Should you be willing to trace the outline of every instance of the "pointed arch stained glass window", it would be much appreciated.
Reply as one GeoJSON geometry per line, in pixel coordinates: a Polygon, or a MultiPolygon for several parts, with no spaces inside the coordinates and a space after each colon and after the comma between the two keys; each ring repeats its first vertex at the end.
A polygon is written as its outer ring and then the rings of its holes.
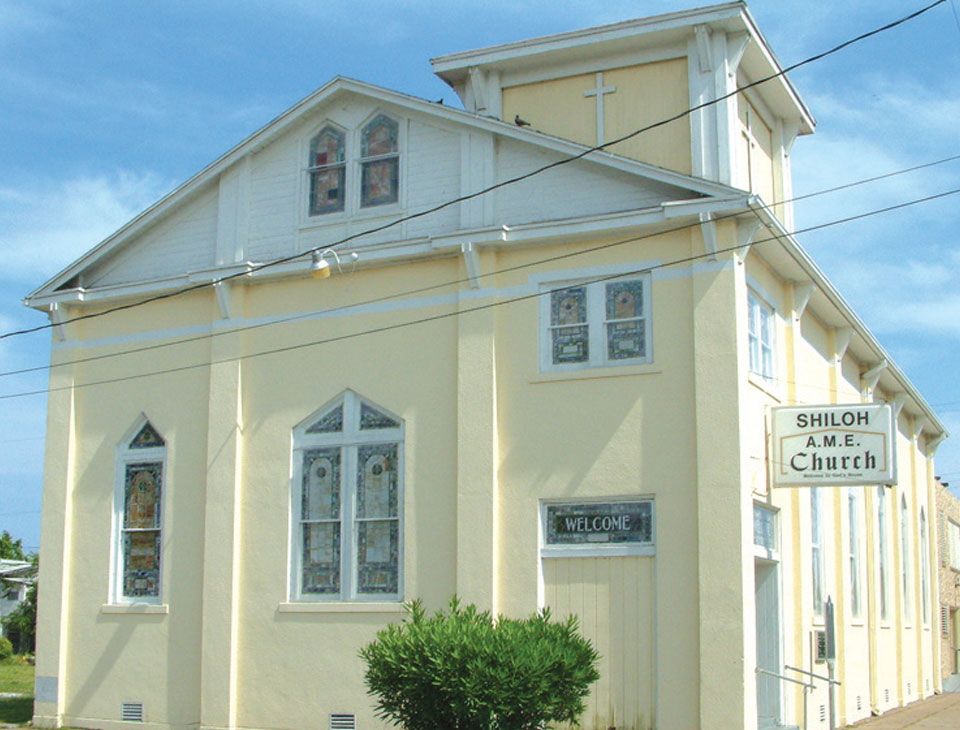
{"type": "Polygon", "coordinates": [[[396,420],[377,410],[365,403],[361,403],[360,426],[360,430],[372,430],[394,428],[398,428],[400,424],[396,420]]]}
{"type": "Polygon", "coordinates": [[[326,125],[310,142],[307,168],[309,180],[309,212],[311,216],[344,210],[346,173],[345,157],[346,147],[344,134],[333,127],[326,125]]]}
{"type": "Polygon", "coordinates": [[[162,509],[165,485],[165,441],[149,422],[145,422],[136,434],[119,453],[120,465],[118,471],[121,481],[117,486],[115,502],[116,538],[113,589],[114,600],[121,603],[138,602],[156,603],[160,598],[162,569],[162,509]]]}
{"type": "Polygon", "coordinates": [[[146,422],[137,434],[129,444],[127,448],[136,449],[162,447],[166,444],[163,439],[149,422],[146,422]]]}
{"type": "Polygon", "coordinates": [[[399,187],[399,128],[397,122],[381,113],[365,126],[361,133],[361,207],[367,207],[397,202],[399,187]]]}
{"type": "Polygon", "coordinates": [[[343,427],[343,405],[342,403],[326,413],[309,427],[308,426],[307,433],[336,433],[342,431],[343,427]]]}
{"type": "Polygon", "coordinates": [[[294,434],[295,468],[294,512],[296,519],[292,541],[292,598],[302,600],[380,600],[401,597],[401,502],[403,426],[401,421],[362,399],[350,390],[334,406],[327,408],[301,432],[294,434]]]}

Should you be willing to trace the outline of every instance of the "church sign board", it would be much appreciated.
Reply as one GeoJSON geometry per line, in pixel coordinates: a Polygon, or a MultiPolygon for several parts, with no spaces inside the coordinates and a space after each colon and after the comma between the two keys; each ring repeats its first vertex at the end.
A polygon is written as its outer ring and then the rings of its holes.
{"type": "Polygon", "coordinates": [[[894,425],[892,408],[889,404],[865,403],[863,404],[773,407],[772,427],[773,485],[777,487],[804,486],[845,486],[891,484],[896,481],[896,463],[894,447],[894,425]]]}

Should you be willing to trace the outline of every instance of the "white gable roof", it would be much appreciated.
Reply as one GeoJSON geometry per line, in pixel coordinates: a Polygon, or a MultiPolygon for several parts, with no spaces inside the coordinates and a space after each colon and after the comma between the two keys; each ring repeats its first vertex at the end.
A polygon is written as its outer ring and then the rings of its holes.
{"type": "MultiPolygon", "coordinates": [[[[76,278],[83,273],[87,287],[135,280],[149,258],[154,276],[170,276],[218,266],[209,253],[217,234],[217,187],[221,176],[245,159],[272,154],[271,145],[323,117],[327,109],[347,98],[356,99],[372,108],[387,107],[418,118],[439,129],[465,130],[496,137],[504,164],[496,173],[497,182],[510,175],[506,171],[525,172],[537,166],[585,152],[585,146],[348,78],[336,77],[235,146],[30,294],[25,303],[43,308],[49,296],[62,289],[76,289],[76,278]],[[163,271],[164,262],[175,262],[180,271],[163,271]]],[[[587,182],[583,207],[565,216],[580,216],[640,208],[642,201],[704,197],[734,198],[743,194],[729,187],[604,152],[591,152],[588,157],[548,173],[555,181],[558,173],[575,174],[587,182]]],[[[527,223],[545,219],[554,209],[569,211],[569,206],[554,206],[545,184],[536,197],[512,187],[500,193],[498,222],[527,223]],[[533,202],[524,212],[509,206],[524,197],[533,202]]],[[[255,244],[246,253],[249,260],[267,260],[278,254],[267,245],[255,244]]],[[[424,219],[419,228],[412,224],[405,237],[421,234],[437,220],[424,219]]],[[[463,193],[461,180],[446,187],[447,200],[463,193]]],[[[291,174],[298,176],[303,167],[299,159],[291,161],[291,174]]],[[[375,240],[401,239],[398,232],[375,240]]],[[[440,233],[449,234],[450,225],[441,226],[440,233]]],[[[299,252],[288,247],[283,254],[299,252]]],[[[523,184],[530,190],[534,180],[523,184]]]]}

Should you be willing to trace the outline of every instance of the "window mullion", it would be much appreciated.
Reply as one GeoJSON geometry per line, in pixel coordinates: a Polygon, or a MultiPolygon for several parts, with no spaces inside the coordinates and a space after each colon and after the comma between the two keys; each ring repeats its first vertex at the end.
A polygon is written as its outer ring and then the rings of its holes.
{"type": "Polygon", "coordinates": [[[588,345],[590,352],[588,362],[593,366],[607,363],[605,326],[604,288],[605,282],[593,282],[587,286],[587,307],[588,345]]]}
{"type": "Polygon", "coordinates": [[[355,521],[357,481],[356,477],[357,465],[357,446],[343,447],[343,457],[344,467],[341,472],[341,582],[342,598],[353,601],[356,597],[356,583],[355,579],[356,571],[356,525],[355,521]]]}

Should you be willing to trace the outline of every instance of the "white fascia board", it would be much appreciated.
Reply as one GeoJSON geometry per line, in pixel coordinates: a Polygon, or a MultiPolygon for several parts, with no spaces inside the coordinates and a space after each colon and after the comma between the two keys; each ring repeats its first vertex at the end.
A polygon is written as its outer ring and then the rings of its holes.
{"type": "MultiPolygon", "coordinates": [[[[336,77],[221,156],[134,218],[96,246],[24,298],[27,307],[48,298],[56,289],[94,263],[124,244],[130,238],[145,230],[248,153],[260,149],[299,121],[300,117],[339,92],[352,92],[413,111],[470,126],[569,156],[579,155],[589,148],[567,140],[520,128],[516,126],[451,107],[437,105],[428,101],[345,77],[336,77]]],[[[735,190],[727,186],[597,150],[582,158],[597,164],[705,195],[724,196],[735,190]]]]}
{"type": "Polygon", "coordinates": [[[738,211],[747,209],[754,196],[748,193],[742,192],[739,196],[716,199],[712,198],[706,199],[695,199],[663,202],[660,206],[663,210],[664,218],[669,219],[688,216],[695,216],[700,214],[738,211]]]}
{"type": "Polygon", "coordinates": [[[808,276],[810,280],[847,322],[855,334],[859,336],[875,356],[874,362],[886,362],[886,372],[894,378],[903,391],[912,400],[916,410],[928,419],[928,423],[939,433],[949,435],[944,425],[926,400],[892,358],[879,341],[793,235],[785,229],[780,220],[764,205],[755,197],[751,207],[762,220],[765,226],[773,233],[784,250],[808,276]]]}
{"type": "Polygon", "coordinates": [[[530,39],[451,54],[430,59],[434,72],[450,85],[471,66],[484,66],[500,64],[513,60],[554,52],[560,52],[580,46],[632,38],[644,35],[735,18],[746,6],[741,2],[733,2],[720,5],[654,16],[530,39]]]}
{"type": "MultiPolygon", "coordinates": [[[[743,4],[741,11],[743,20],[758,52],[764,61],[764,67],[756,78],[762,78],[783,70],[783,66],[760,30],[748,8],[743,4]]],[[[761,90],[768,84],[775,84],[780,91],[787,99],[799,117],[801,125],[800,134],[810,134],[815,130],[816,121],[791,81],[785,74],[754,88],[761,90]]],[[[752,50],[748,48],[743,57],[741,65],[747,60],[747,54],[752,50]]]]}

